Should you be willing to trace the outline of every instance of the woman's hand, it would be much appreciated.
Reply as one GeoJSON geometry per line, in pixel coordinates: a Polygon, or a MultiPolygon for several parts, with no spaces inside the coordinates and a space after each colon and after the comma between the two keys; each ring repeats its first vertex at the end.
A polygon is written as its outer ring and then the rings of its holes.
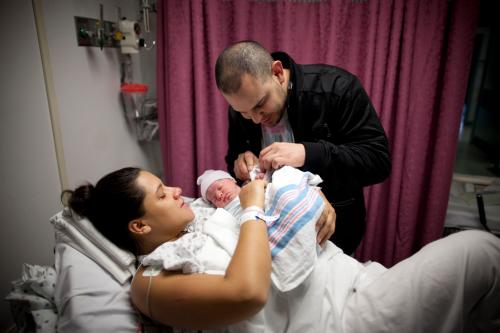
{"type": "Polygon", "coordinates": [[[242,187],[239,195],[240,199],[240,203],[243,209],[252,206],[257,206],[264,209],[264,204],[265,188],[267,184],[266,180],[258,179],[260,180],[255,180],[248,183],[242,187]]]}

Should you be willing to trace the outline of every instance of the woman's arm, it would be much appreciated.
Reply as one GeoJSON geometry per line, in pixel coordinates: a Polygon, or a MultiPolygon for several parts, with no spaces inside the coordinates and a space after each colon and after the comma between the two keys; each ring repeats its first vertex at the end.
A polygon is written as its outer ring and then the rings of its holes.
{"type": "MultiPolygon", "coordinates": [[[[197,328],[201,329],[218,327],[244,320],[259,311],[266,303],[270,283],[271,259],[268,242],[267,227],[263,221],[255,220],[242,224],[238,243],[231,261],[224,276],[201,274],[187,275],[164,271],[161,275],[152,278],[149,302],[152,313],[149,313],[146,297],[149,281],[149,277],[142,276],[142,269],[138,272],[133,284],[131,293],[134,304],[144,313],[158,321],[170,326],[181,328],[197,328]]],[[[263,207],[264,181],[254,181],[243,187],[240,196],[242,207],[256,205],[263,207]]]]}

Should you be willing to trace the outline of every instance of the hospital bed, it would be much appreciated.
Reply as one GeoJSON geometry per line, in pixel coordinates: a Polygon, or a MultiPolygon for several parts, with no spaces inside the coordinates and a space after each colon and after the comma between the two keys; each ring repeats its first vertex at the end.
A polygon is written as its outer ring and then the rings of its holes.
{"type": "MultiPolygon", "coordinates": [[[[66,208],[50,219],[54,227],[56,239],[55,249],[55,267],[44,267],[33,265],[26,265],[21,279],[15,283],[14,291],[8,296],[15,314],[18,332],[55,332],[56,328],[60,332],[171,332],[170,328],[156,326],[138,312],[131,303],[129,294],[130,282],[136,268],[135,256],[117,247],[101,235],[88,220],[81,219],[66,208]]],[[[455,177],[450,197],[450,203],[446,223],[447,228],[481,228],[477,221],[477,207],[470,199],[468,193],[479,192],[494,196],[486,200],[486,215],[492,232],[499,232],[498,207],[494,194],[498,192],[500,183],[495,180],[489,180],[487,184],[475,184],[474,188],[464,184],[464,178],[455,177]]],[[[207,207],[207,214],[214,208],[207,207]]]]}

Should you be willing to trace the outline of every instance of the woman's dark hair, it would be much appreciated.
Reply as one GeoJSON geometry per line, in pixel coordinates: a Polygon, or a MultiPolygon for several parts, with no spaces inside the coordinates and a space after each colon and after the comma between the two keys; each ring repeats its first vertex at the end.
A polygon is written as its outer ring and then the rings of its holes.
{"type": "Polygon", "coordinates": [[[64,198],[67,197],[67,205],[75,212],[79,215],[88,218],[101,233],[112,242],[123,249],[136,253],[136,247],[134,241],[130,235],[128,229],[129,222],[144,215],[144,211],[143,202],[145,195],[144,191],[135,183],[141,170],[142,169],[131,167],[126,167],[108,174],[99,180],[95,186],[91,184],[85,184],[77,188],[73,191],[67,190],[62,193],[61,197],[64,204],[64,198]]]}

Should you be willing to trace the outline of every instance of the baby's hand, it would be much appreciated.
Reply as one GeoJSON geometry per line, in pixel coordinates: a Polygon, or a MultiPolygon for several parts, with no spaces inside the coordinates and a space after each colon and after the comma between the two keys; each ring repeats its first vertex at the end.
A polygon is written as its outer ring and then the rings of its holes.
{"type": "Polygon", "coordinates": [[[260,177],[259,179],[260,174],[262,173],[258,165],[255,165],[249,172],[250,180],[261,179],[263,179],[263,177],[260,177]]]}
{"type": "Polygon", "coordinates": [[[261,179],[265,179],[265,177],[266,173],[262,172],[259,173],[258,172],[255,176],[256,181],[257,180],[261,179]]]}
{"type": "Polygon", "coordinates": [[[252,206],[257,206],[263,209],[264,205],[264,201],[265,189],[267,182],[263,180],[255,180],[250,182],[243,186],[241,190],[239,195],[242,208],[246,208],[252,206]]]}

